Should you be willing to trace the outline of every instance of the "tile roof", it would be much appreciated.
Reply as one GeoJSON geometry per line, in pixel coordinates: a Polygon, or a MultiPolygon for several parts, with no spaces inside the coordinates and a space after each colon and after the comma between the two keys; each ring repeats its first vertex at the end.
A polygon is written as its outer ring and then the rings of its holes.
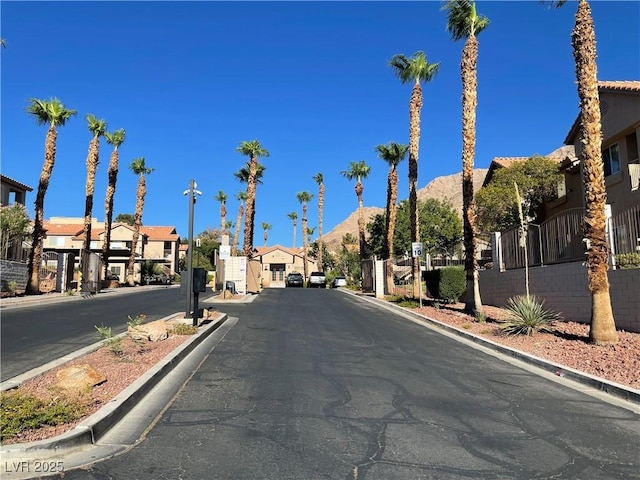
{"type": "Polygon", "coordinates": [[[599,81],[598,84],[599,89],[626,91],[640,92],[640,81],[599,81]]]}
{"type": "Polygon", "coordinates": [[[5,175],[0,175],[1,178],[3,182],[10,184],[15,187],[23,189],[30,192],[33,191],[33,188],[22,183],[12,178],[5,175]]]}
{"type": "Polygon", "coordinates": [[[83,233],[84,227],[82,224],[68,224],[52,223],[48,221],[44,221],[43,224],[44,229],[47,231],[47,235],[71,235],[76,236],[83,233]]]}
{"type": "Polygon", "coordinates": [[[179,239],[179,236],[176,232],[175,227],[169,226],[141,226],[140,233],[147,235],[149,240],[155,240],[174,241],[179,239]]]}

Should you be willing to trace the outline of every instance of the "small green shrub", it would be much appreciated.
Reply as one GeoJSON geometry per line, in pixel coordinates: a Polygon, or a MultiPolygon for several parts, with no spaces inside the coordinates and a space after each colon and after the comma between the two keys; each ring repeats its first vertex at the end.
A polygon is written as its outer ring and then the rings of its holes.
{"type": "Polygon", "coordinates": [[[122,338],[117,336],[113,336],[111,327],[105,327],[103,324],[99,327],[94,325],[94,326],[100,335],[105,341],[105,346],[107,346],[115,355],[119,356],[123,354],[124,352],[122,345],[122,338]]]}
{"type": "Polygon", "coordinates": [[[424,277],[427,289],[430,295],[436,299],[451,303],[457,302],[466,291],[466,279],[463,267],[446,267],[441,269],[433,270],[425,272],[424,277]]]}
{"type": "Polygon", "coordinates": [[[8,281],[6,285],[9,294],[14,295],[17,289],[17,282],[15,281],[8,281]]]}
{"type": "Polygon", "coordinates": [[[134,328],[143,324],[146,319],[146,315],[144,314],[139,314],[134,317],[131,317],[131,315],[128,315],[128,322],[127,322],[130,327],[134,328]]]}
{"type": "Polygon", "coordinates": [[[508,335],[525,335],[530,336],[537,332],[550,332],[553,322],[561,319],[560,315],[544,308],[544,301],[538,299],[534,296],[516,296],[508,300],[508,316],[501,326],[502,331],[508,335]]]}
{"type": "Polygon", "coordinates": [[[629,269],[640,268],[640,253],[629,253],[625,254],[619,254],[615,256],[616,266],[621,269],[629,269]]]}
{"type": "Polygon", "coordinates": [[[474,310],[474,315],[476,322],[481,323],[486,323],[487,321],[488,316],[487,315],[484,311],[480,310],[474,310]]]}
{"type": "Polygon", "coordinates": [[[409,308],[413,309],[415,308],[419,308],[420,304],[419,305],[419,300],[407,297],[405,297],[402,301],[398,302],[398,305],[405,308],[409,308]]]}
{"type": "Polygon", "coordinates": [[[174,334],[179,335],[192,335],[196,334],[198,330],[195,326],[183,323],[178,323],[173,326],[172,331],[174,334]]]}
{"type": "Polygon", "coordinates": [[[24,431],[45,426],[54,426],[70,422],[79,418],[84,414],[85,408],[80,402],[70,402],[61,398],[55,398],[48,402],[31,395],[24,394],[18,390],[8,392],[3,392],[0,396],[0,441],[17,435],[24,431]]]}

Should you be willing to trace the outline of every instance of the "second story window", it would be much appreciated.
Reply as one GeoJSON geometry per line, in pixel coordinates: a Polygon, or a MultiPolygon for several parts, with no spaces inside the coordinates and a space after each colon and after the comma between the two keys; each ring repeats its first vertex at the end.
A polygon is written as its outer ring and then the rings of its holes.
{"type": "Polygon", "coordinates": [[[603,160],[604,166],[605,176],[609,176],[616,173],[620,171],[619,148],[618,144],[616,143],[603,150],[603,160]]]}
{"type": "Polygon", "coordinates": [[[48,236],[48,242],[49,246],[54,247],[64,247],[65,245],[65,237],[63,236],[48,236]]]}

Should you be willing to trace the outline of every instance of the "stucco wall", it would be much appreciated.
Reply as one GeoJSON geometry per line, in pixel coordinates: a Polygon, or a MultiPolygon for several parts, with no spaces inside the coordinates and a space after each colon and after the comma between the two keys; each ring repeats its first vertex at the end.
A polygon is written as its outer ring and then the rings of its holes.
{"type": "MultiPolygon", "coordinates": [[[[591,307],[591,299],[588,289],[586,268],[582,262],[576,262],[529,268],[530,293],[544,299],[547,308],[561,313],[565,319],[584,323],[590,323],[591,307]]],[[[640,332],[640,269],[609,270],[610,292],[614,316],[618,330],[640,332]]],[[[525,294],[525,269],[520,269],[501,272],[496,269],[480,271],[480,287],[482,302],[488,305],[505,306],[509,297],[525,294]]]]}

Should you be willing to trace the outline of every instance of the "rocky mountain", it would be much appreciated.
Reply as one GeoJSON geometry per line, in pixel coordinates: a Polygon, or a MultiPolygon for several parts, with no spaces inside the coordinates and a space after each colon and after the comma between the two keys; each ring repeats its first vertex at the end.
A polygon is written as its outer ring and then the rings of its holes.
{"type": "MultiPolygon", "coordinates": [[[[417,195],[418,199],[423,201],[430,198],[434,198],[442,200],[447,199],[460,214],[462,217],[462,172],[452,175],[437,177],[425,186],[417,191],[417,195]]],[[[342,222],[327,233],[323,235],[323,239],[330,251],[335,251],[339,249],[343,236],[347,233],[351,233],[354,237],[358,238],[358,213],[356,209],[342,222]]],[[[489,169],[474,169],[474,190],[476,191],[481,187],[488,170],[489,169]]],[[[384,208],[374,207],[364,207],[365,223],[368,223],[375,215],[384,213],[384,208]]]]}

